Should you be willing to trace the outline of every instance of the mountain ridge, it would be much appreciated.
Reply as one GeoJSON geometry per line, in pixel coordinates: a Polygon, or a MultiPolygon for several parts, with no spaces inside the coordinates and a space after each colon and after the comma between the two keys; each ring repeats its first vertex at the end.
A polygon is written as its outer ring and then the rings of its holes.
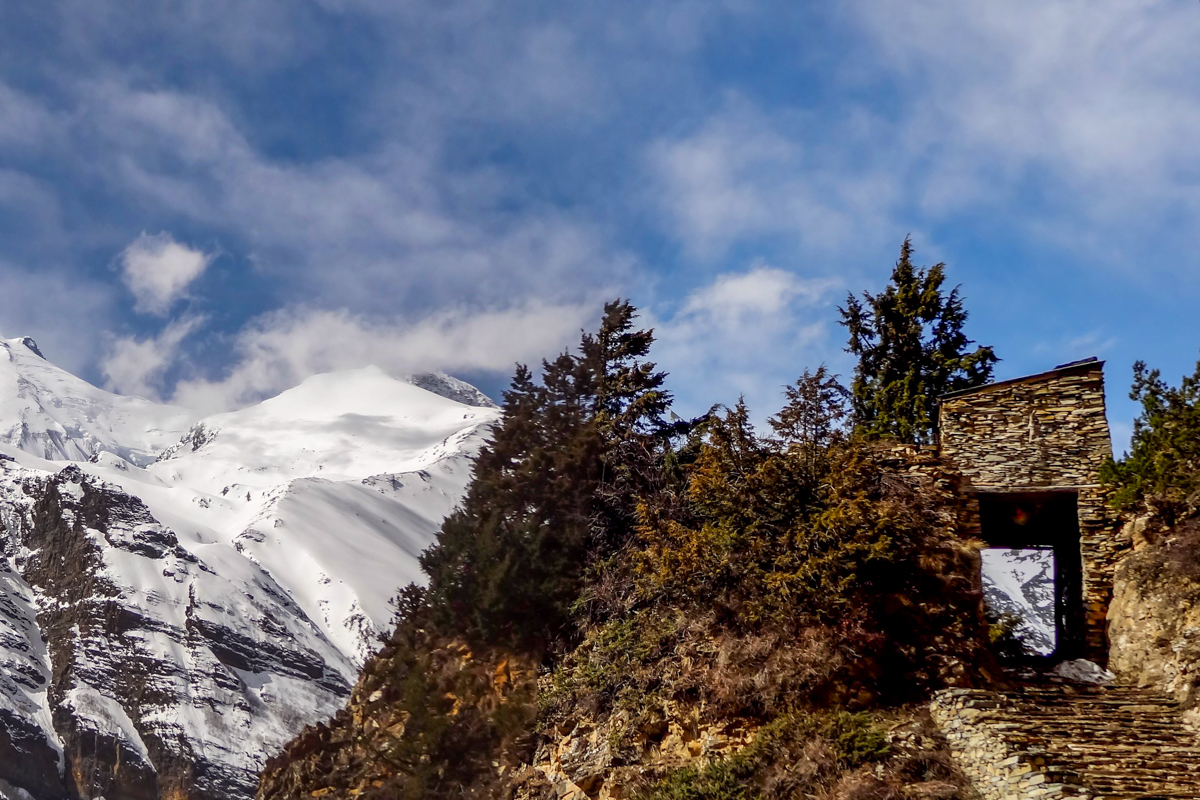
{"type": "Polygon", "coordinates": [[[470,479],[473,457],[499,413],[450,377],[429,385],[477,401],[471,406],[370,367],[313,377],[261,404],[199,420],[173,408],[105,392],[52,365],[26,339],[8,339],[0,356],[0,568],[0,797],[42,800],[103,796],[109,799],[250,797],[262,760],[295,733],[338,709],[392,615],[389,600],[404,583],[422,578],[416,561],[470,479]]]}

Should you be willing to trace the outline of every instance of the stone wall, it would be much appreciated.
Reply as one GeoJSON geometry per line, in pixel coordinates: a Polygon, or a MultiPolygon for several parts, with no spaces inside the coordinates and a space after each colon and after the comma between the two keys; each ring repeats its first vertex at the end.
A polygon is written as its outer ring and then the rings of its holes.
{"type": "MultiPolygon", "coordinates": [[[[1076,493],[1084,574],[1085,656],[1102,663],[1107,655],[1105,620],[1112,593],[1113,569],[1128,545],[1118,536],[1119,522],[1109,510],[1107,490],[1099,483],[1099,469],[1112,454],[1104,400],[1103,363],[1091,358],[1046,372],[944,396],[940,401],[938,450],[940,458],[964,476],[962,491],[971,498],[987,492],[1024,492],[1069,491],[1076,493]]],[[[974,532],[981,530],[977,524],[967,526],[974,532]]]]}
{"type": "Polygon", "coordinates": [[[1105,410],[1102,362],[1092,360],[1032,376],[998,383],[941,398],[939,420],[939,445],[941,457],[955,464],[975,488],[1003,490],[1095,486],[1100,466],[1112,455],[1105,410]]]}
{"type": "Polygon", "coordinates": [[[1092,794],[1082,786],[1079,774],[1049,763],[1044,751],[1022,739],[1006,737],[1003,725],[998,729],[990,723],[1004,704],[1004,698],[997,693],[970,689],[949,689],[938,693],[930,704],[931,715],[945,737],[958,764],[983,800],[1088,799],[1092,794]]]}

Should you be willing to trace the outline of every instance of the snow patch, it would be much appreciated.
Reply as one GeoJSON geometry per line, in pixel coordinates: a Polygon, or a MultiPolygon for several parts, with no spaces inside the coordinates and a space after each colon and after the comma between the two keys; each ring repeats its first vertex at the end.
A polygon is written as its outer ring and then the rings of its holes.
{"type": "Polygon", "coordinates": [[[119,702],[102,694],[92,687],[82,683],[68,691],[64,700],[64,705],[73,709],[78,720],[87,728],[100,734],[109,736],[124,744],[146,764],[153,769],[148,750],[133,722],[119,702]]]}

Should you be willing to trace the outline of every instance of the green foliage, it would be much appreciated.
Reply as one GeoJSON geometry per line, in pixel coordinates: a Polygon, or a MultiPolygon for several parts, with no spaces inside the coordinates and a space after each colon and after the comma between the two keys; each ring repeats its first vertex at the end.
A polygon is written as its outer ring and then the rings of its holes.
{"type": "Polygon", "coordinates": [[[1168,385],[1162,378],[1159,370],[1149,370],[1143,361],[1134,364],[1134,376],[1130,397],[1140,404],[1142,410],[1134,425],[1131,451],[1118,461],[1111,461],[1102,468],[1101,479],[1116,487],[1112,501],[1117,510],[1133,510],[1149,501],[1168,518],[1195,511],[1197,494],[1200,489],[1200,362],[1192,375],[1183,377],[1178,388],[1168,385]]]}
{"type": "MultiPolygon", "coordinates": [[[[469,795],[493,762],[502,763],[535,734],[573,725],[581,714],[603,721],[617,763],[640,758],[642,744],[665,734],[667,708],[701,707],[712,713],[771,722],[745,751],[701,769],[677,773],[652,790],[654,800],[747,799],[768,783],[779,798],[803,795],[884,754],[883,737],[865,715],[811,709],[907,698],[940,681],[942,666],[972,650],[982,631],[969,581],[957,580],[956,550],[939,522],[940,495],[914,484],[887,447],[846,430],[852,396],[823,366],[786,389],[787,405],[770,419],[771,437],[757,435],[745,405],[689,422],[667,423],[670,397],[648,356],[653,334],[634,329],[632,305],[609,303],[597,334],[584,334],[578,351],[543,363],[540,379],[520,365],[504,400],[502,418],[479,455],[466,497],[421,558],[429,588],[407,587],[397,596],[397,627],[388,641],[387,698],[404,716],[403,733],[379,755],[395,767],[406,796],[469,795]],[[495,707],[488,698],[492,677],[468,649],[551,668],[537,690],[495,707]]],[[[965,318],[953,292],[931,322],[942,333],[965,318]]],[[[940,267],[927,282],[939,299],[940,267]]]]}
{"type": "Polygon", "coordinates": [[[996,357],[991,346],[967,350],[973,342],[962,331],[968,316],[957,287],[944,293],[945,265],[940,263],[927,270],[913,267],[911,241],[906,237],[888,286],[879,294],[864,293],[861,301],[850,294],[841,317],[849,333],[848,351],[859,357],[852,388],[855,427],[872,436],[888,436],[910,444],[931,443],[935,428],[938,397],[948,392],[982,385],[990,380],[996,357]]]}
{"type": "Polygon", "coordinates": [[[534,652],[551,652],[574,635],[569,609],[577,599],[587,563],[620,547],[632,534],[636,494],[650,490],[670,439],[679,429],[662,421],[671,397],[662,389],[663,375],[644,359],[654,338],[649,331],[633,330],[634,308],[626,302],[607,303],[599,332],[582,336],[580,350],[543,363],[540,384],[528,368],[519,365],[511,387],[505,394],[502,420],[476,461],[474,479],[461,506],[445,521],[436,543],[421,556],[421,565],[430,578],[429,589],[408,609],[449,631],[487,644],[503,644],[534,652]]]}
{"type": "Polygon", "coordinates": [[[643,602],[682,602],[726,607],[741,624],[752,626],[768,620],[799,620],[816,625],[841,620],[850,608],[862,608],[881,596],[902,592],[912,594],[921,572],[915,565],[924,549],[938,550],[938,534],[913,496],[883,479],[886,470],[876,449],[862,441],[840,441],[822,446],[810,440],[803,446],[757,438],[749,422],[747,409],[740,404],[710,425],[707,443],[690,472],[687,516],[661,517],[648,505],[633,561],[636,587],[643,602]]]}
{"type": "Polygon", "coordinates": [[[850,392],[838,382],[838,376],[831,374],[823,364],[813,373],[806,369],[796,383],[785,387],[786,405],[767,421],[777,436],[771,443],[787,450],[789,458],[809,487],[816,486],[824,476],[824,469],[828,462],[826,454],[831,446],[844,442],[846,438],[845,422],[849,416],[850,392]]]}
{"type": "Polygon", "coordinates": [[[993,653],[1002,661],[1016,661],[1025,657],[1029,654],[1025,644],[1017,633],[1021,620],[1019,616],[1009,613],[998,615],[988,614],[988,640],[993,653]]]}
{"type": "Polygon", "coordinates": [[[659,667],[670,655],[679,638],[680,628],[678,617],[662,610],[644,610],[623,618],[613,619],[592,629],[583,641],[554,672],[551,680],[538,699],[545,720],[566,713],[588,712],[593,713],[624,712],[629,726],[636,727],[656,710],[661,701],[659,694],[666,676],[659,667]]]}
{"type": "Polygon", "coordinates": [[[742,800],[763,795],[788,795],[782,789],[801,790],[794,796],[804,796],[841,773],[882,758],[888,754],[886,737],[869,715],[837,711],[818,714],[794,714],[781,717],[763,728],[745,749],[729,757],[713,761],[701,768],[690,767],[677,770],[651,786],[637,800],[742,800]],[[812,757],[803,754],[823,750],[829,760],[824,763],[812,763],[812,757]],[[793,769],[801,775],[788,775],[793,769]]]}
{"type": "MultiPolygon", "coordinates": [[[[732,636],[790,636],[798,652],[800,637],[821,630],[826,641],[812,643],[813,651],[824,653],[831,672],[840,662],[858,670],[875,661],[889,664],[885,675],[873,678],[868,692],[916,692],[937,680],[934,665],[951,654],[971,657],[983,644],[977,599],[971,595],[966,552],[955,546],[953,531],[938,523],[941,498],[931,486],[914,484],[897,466],[891,449],[817,425],[787,426],[777,421],[807,414],[807,419],[837,420],[842,395],[834,390],[821,395],[795,390],[786,409],[773,419],[777,437],[766,439],[756,436],[743,403],[709,421],[696,460],[687,469],[681,499],[665,503],[651,497],[642,502],[639,534],[611,581],[629,586],[632,608],[670,608],[715,616],[719,625],[732,636]]],[[[795,675],[808,675],[810,700],[817,698],[821,681],[835,678],[798,660],[793,666],[795,675]]]]}

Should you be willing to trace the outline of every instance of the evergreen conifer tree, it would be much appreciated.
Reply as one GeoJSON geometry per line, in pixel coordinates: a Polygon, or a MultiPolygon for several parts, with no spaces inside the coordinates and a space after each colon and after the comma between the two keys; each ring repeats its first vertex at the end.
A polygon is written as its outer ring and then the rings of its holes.
{"type": "Polygon", "coordinates": [[[877,295],[864,292],[861,300],[849,294],[845,308],[841,308],[842,322],[850,334],[847,350],[859,358],[852,386],[852,404],[855,428],[871,436],[889,436],[910,444],[930,444],[934,435],[938,397],[945,393],[981,385],[991,380],[993,365],[998,360],[991,347],[968,348],[973,343],[962,330],[968,316],[957,287],[944,293],[945,265],[940,262],[927,270],[913,266],[911,241],[907,236],[887,287],[877,295]]]}
{"type": "Polygon", "coordinates": [[[1111,501],[1119,510],[1133,510],[1148,501],[1167,519],[1190,516],[1200,507],[1200,362],[1191,375],[1184,375],[1178,388],[1166,384],[1157,368],[1148,370],[1144,361],[1137,361],[1134,366],[1134,380],[1129,396],[1141,406],[1141,413],[1134,423],[1131,451],[1118,461],[1110,461],[1101,469],[1101,479],[1117,488],[1111,501]]]}
{"type": "Polygon", "coordinates": [[[822,479],[829,462],[828,451],[830,447],[844,440],[850,393],[823,364],[813,374],[807,368],[795,384],[785,387],[786,405],[767,421],[777,435],[773,441],[795,461],[807,485],[814,486],[822,479]]]}
{"type": "Polygon", "coordinates": [[[538,652],[550,652],[571,635],[570,607],[577,598],[588,561],[617,549],[633,535],[637,496],[651,490],[667,444],[678,427],[662,421],[672,398],[661,388],[665,376],[644,360],[654,339],[650,331],[633,329],[636,309],[625,301],[607,303],[599,332],[582,336],[580,350],[543,363],[540,383],[526,366],[518,366],[511,388],[505,393],[502,419],[477,459],[473,480],[461,506],[444,523],[437,542],[421,556],[421,565],[430,577],[429,588],[414,602],[411,592],[403,598],[407,615],[426,614],[447,631],[492,644],[504,644],[538,652]]]}

